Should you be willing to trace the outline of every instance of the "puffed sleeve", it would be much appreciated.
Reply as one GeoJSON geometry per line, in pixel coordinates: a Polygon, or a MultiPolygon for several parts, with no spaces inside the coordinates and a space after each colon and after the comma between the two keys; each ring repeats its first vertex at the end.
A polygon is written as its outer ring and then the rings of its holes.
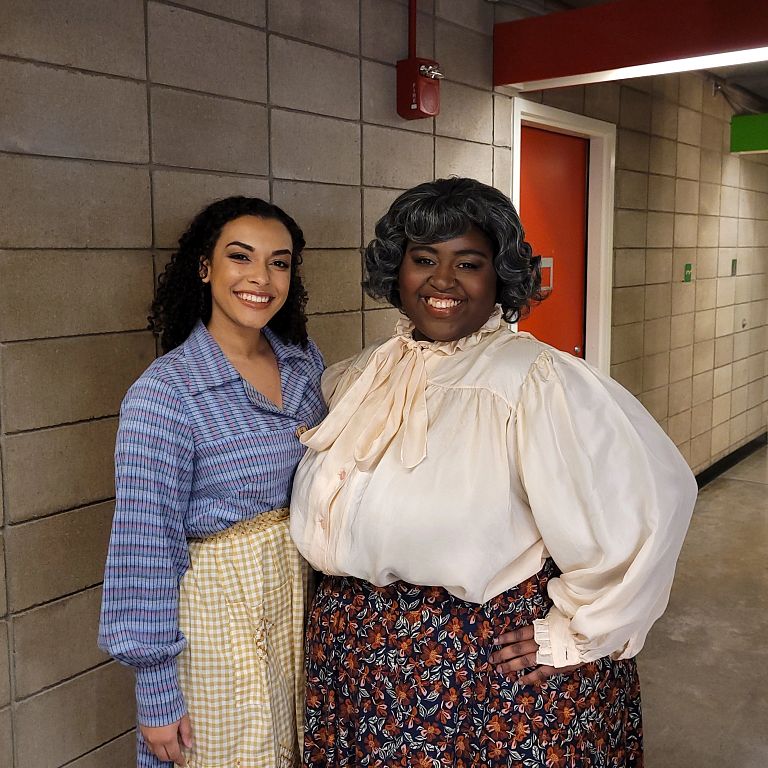
{"type": "Polygon", "coordinates": [[[635,398],[622,387],[581,360],[553,351],[542,352],[525,380],[516,413],[517,461],[519,474],[545,546],[563,574],[549,582],[548,591],[554,604],[546,618],[534,622],[535,638],[539,644],[538,663],[561,667],[609,656],[618,659],[637,655],[653,622],[661,616],[667,603],[677,561],[698,491],[694,477],[676,447],[635,398]]]}
{"type": "Polygon", "coordinates": [[[99,645],[113,657],[136,669],[136,693],[139,723],[150,726],[164,725],[179,719],[186,711],[176,672],[175,658],[185,646],[185,639],[178,626],[178,599],[180,579],[188,564],[188,550],[184,528],[184,518],[190,494],[194,451],[191,431],[178,397],[171,386],[157,380],[143,377],[132,387],[122,404],[115,456],[116,470],[116,506],[105,572],[99,639],[99,645]]]}

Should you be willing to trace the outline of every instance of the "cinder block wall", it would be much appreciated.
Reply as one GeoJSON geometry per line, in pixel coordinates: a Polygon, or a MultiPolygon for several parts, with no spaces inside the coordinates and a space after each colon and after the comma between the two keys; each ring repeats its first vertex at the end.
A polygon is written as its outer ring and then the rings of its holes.
{"type": "MultiPolygon", "coordinates": [[[[474,176],[509,191],[511,99],[491,91],[492,6],[480,0],[420,0],[419,54],[437,57],[446,73],[439,119],[406,123],[394,114],[394,62],[406,54],[407,18],[404,0],[67,0],[5,0],[0,6],[0,344],[0,460],[3,466],[0,553],[0,768],[129,767],[133,760],[132,675],[106,659],[94,646],[101,576],[112,508],[112,453],[118,405],[126,388],[157,353],[145,321],[153,284],[189,215],[211,199],[235,193],[269,196],[296,216],[308,236],[305,272],[310,293],[311,331],[331,362],[389,331],[395,313],[362,297],[360,247],[371,237],[374,222],[400,190],[428,178],[454,173],[474,176]]],[[[613,374],[643,399],[698,469],[764,429],[766,166],[727,155],[722,145],[726,113],[706,99],[702,81],[676,77],[547,93],[538,99],[619,124],[613,374]],[[695,283],[679,285],[680,263],[694,262],[695,283]],[[738,257],[738,278],[727,278],[731,257],[738,257]]]]}
{"type": "Polygon", "coordinates": [[[418,53],[438,56],[448,77],[443,84],[443,110],[440,119],[405,122],[394,114],[395,61],[407,53],[407,8],[402,0],[183,0],[179,2],[128,0],[6,0],[0,6],[0,409],[3,507],[0,566],[0,768],[128,767],[132,764],[134,711],[131,674],[108,660],[95,646],[101,577],[112,509],[112,454],[118,407],[125,390],[157,353],[145,321],[153,284],[188,217],[212,198],[238,193],[270,197],[293,214],[308,235],[305,271],[311,298],[311,330],[331,362],[358,350],[364,342],[388,332],[394,313],[362,299],[360,246],[370,237],[373,223],[401,189],[437,175],[460,173],[508,186],[509,141],[494,141],[494,101],[491,88],[492,7],[480,0],[420,1],[418,53]]]}

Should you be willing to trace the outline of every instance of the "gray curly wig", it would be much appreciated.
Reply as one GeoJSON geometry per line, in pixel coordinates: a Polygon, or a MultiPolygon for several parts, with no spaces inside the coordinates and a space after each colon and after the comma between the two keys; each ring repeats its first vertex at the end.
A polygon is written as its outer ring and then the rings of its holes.
{"type": "Polygon", "coordinates": [[[521,222],[510,199],[494,188],[470,178],[449,178],[423,183],[401,194],[377,223],[374,237],[365,250],[366,275],[362,286],[372,298],[386,300],[398,309],[402,308],[398,282],[399,270],[408,242],[428,244],[446,241],[465,234],[473,225],[489,238],[494,250],[493,264],[497,275],[496,303],[501,304],[506,322],[515,322],[529,312],[531,305],[542,301],[540,257],[533,256],[531,246],[525,240],[521,222]]]}

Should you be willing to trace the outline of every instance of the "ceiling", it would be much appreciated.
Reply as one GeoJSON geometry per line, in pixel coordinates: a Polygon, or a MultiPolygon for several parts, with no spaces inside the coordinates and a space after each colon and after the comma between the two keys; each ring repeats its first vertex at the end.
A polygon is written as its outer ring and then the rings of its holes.
{"type": "MultiPolygon", "coordinates": [[[[743,111],[753,111],[768,112],[768,62],[755,63],[716,68],[707,71],[722,81],[721,85],[735,87],[733,94],[736,105],[746,105],[743,111]],[[749,91],[748,95],[742,92],[749,91]]],[[[544,14],[602,4],[612,0],[487,0],[499,6],[507,5],[522,8],[532,13],[544,14]]]]}

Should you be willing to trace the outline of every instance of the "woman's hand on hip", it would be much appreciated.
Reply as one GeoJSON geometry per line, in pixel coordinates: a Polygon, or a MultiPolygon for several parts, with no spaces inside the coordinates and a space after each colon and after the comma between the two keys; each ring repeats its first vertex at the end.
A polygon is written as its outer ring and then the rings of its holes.
{"type": "Polygon", "coordinates": [[[180,720],[164,726],[156,727],[140,725],[140,729],[145,742],[153,754],[162,761],[171,761],[181,766],[186,766],[187,762],[181,747],[189,749],[192,745],[192,729],[189,717],[186,713],[180,720]]]}
{"type": "Polygon", "coordinates": [[[498,672],[514,679],[521,684],[543,684],[550,676],[571,672],[583,665],[580,664],[558,668],[546,665],[540,665],[535,661],[539,646],[534,637],[534,629],[532,625],[527,625],[522,628],[505,633],[496,638],[497,649],[491,655],[490,660],[498,672]],[[526,669],[531,670],[523,675],[519,674],[526,669]]]}

